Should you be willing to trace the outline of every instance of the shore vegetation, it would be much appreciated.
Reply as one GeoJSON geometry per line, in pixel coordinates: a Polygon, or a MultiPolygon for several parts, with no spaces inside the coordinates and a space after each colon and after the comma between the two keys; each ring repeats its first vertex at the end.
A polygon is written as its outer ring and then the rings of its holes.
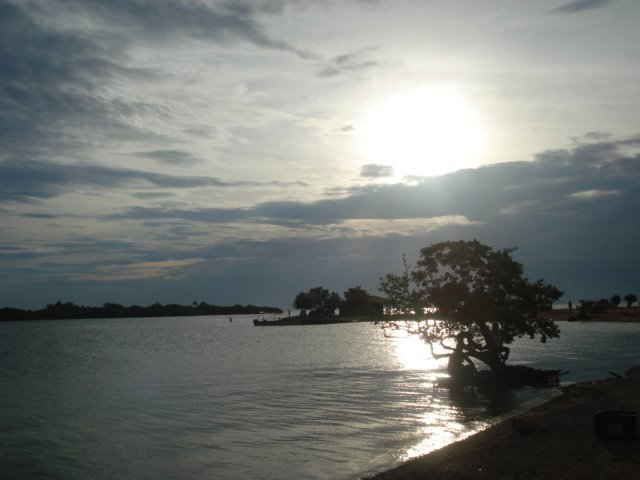
{"type": "Polygon", "coordinates": [[[542,342],[559,335],[559,329],[552,319],[538,314],[552,308],[552,304],[563,295],[560,290],[542,280],[530,281],[524,275],[523,265],[512,259],[513,248],[497,250],[476,240],[440,242],[423,248],[414,268],[410,270],[403,256],[404,272],[400,275],[389,274],[381,278],[380,290],[387,296],[389,307],[399,313],[399,317],[385,317],[379,324],[388,336],[400,332],[418,336],[428,344],[434,357],[449,357],[448,371],[450,375],[465,382],[472,382],[476,375],[476,361],[487,366],[492,373],[510,376],[514,370],[507,371],[506,364],[509,354],[508,344],[518,337],[540,338],[542,342]]]}
{"type": "Polygon", "coordinates": [[[283,312],[280,308],[264,306],[243,305],[224,306],[212,305],[205,302],[194,302],[190,305],[169,304],[163,305],[157,302],[149,306],[125,306],[113,303],[106,303],[101,307],[83,306],[68,302],[59,302],[48,304],[45,308],[34,310],[13,308],[9,307],[0,308],[0,321],[25,320],[89,319],[108,318],[162,317],[213,315],[234,315],[268,313],[279,314],[283,312]]]}

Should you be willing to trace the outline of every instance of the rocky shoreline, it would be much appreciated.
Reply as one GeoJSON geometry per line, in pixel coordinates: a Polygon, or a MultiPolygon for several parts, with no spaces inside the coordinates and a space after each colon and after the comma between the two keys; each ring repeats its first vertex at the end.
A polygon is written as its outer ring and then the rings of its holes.
{"type": "Polygon", "coordinates": [[[594,416],[601,411],[636,411],[640,409],[640,367],[633,367],[622,377],[580,383],[564,388],[562,395],[523,414],[493,426],[466,439],[405,463],[396,468],[370,477],[376,480],[430,480],[509,479],[530,480],[543,478],[554,479],[638,479],[640,474],[640,440],[626,440],[618,438],[617,431],[611,431],[611,438],[599,438],[595,435],[594,416]]]}

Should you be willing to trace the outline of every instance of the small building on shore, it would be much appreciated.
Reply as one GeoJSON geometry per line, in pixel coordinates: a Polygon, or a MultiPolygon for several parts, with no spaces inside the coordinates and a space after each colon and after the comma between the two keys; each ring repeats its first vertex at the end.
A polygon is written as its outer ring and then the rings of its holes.
{"type": "Polygon", "coordinates": [[[379,296],[373,295],[369,295],[368,298],[369,306],[374,316],[383,316],[384,312],[384,307],[388,299],[379,296]]]}
{"type": "Polygon", "coordinates": [[[342,317],[374,317],[383,316],[384,312],[384,307],[387,300],[382,297],[374,295],[366,295],[366,297],[361,299],[357,302],[344,302],[340,305],[339,314],[342,317]]]}

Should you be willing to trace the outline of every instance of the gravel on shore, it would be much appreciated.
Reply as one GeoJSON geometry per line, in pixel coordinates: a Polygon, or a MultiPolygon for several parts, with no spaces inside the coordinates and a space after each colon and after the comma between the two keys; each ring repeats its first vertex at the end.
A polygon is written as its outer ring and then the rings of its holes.
{"type": "Polygon", "coordinates": [[[563,389],[563,394],[525,413],[495,425],[468,438],[407,462],[391,470],[370,477],[376,480],[455,480],[512,479],[516,480],[543,479],[606,479],[633,480],[640,479],[640,439],[628,441],[617,437],[617,431],[611,430],[612,438],[601,439],[596,437],[594,429],[594,415],[603,411],[640,411],[640,366],[629,370],[623,378],[612,378],[575,384],[563,389]]]}

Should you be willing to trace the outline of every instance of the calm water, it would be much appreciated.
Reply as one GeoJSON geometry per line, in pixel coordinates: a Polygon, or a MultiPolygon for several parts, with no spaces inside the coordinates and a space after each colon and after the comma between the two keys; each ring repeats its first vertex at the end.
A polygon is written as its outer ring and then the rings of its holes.
{"type": "MultiPolygon", "coordinates": [[[[433,388],[433,381],[444,374],[444,364],[429,359],[426,348],[413,339],[387,339],[371,324],[268,328],[255,328],[249,316],[228,321],[227,317],[97,320],[11,323],[0,324],[0,478],[120,479],[352,479],[450,442],[557,393],[553,390],[526,390],[491,399],[469,393],[451,396],[448,391],[433,388]]],[[[610,369],[620,373],[639,362],[640,324],[562,324],[562,337],[545,345],[523,340],[512,349],[512,361],[547,368],[563,368],[573,372],[562,379],[567,382],[607,376],[610,369]]]]}

